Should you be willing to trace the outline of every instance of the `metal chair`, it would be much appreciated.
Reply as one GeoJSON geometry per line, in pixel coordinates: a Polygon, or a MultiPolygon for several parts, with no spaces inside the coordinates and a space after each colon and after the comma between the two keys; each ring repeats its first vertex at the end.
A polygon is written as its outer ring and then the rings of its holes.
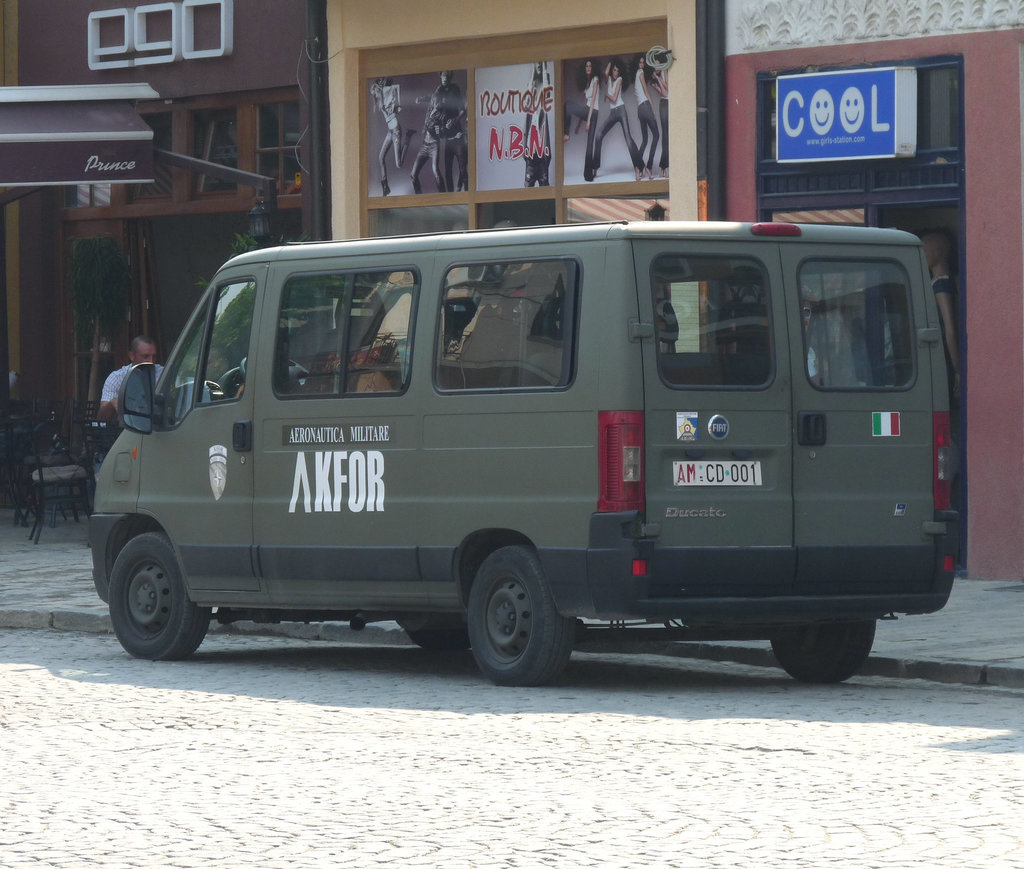
{"type": "Polygon", "coordinates": [[[32,454],[24,460],[28,468],[28,505],[34,520],[29,537],[37,544],[48,515],[50,527],[54,527],[58,509],[65,518],[69,509],[77,523],[80,509],[86,516],[91,512],[90,493],[93,475],[89,465],[72,458],[58,419],[50,418],[37,423],[34,429],[32,454]]]}
{"type": "Polygon", "coordinates": [[[29,468],[26,461],[32,453],[35,418],[30,415],[20,414],[16,416],[7,415],[3,418],[0,430],[0,450],[3,460],[2,472],[5,495],[13,508],[13,523],[27,528],[27,520],[32,514],[29,504],[29,468]]]}

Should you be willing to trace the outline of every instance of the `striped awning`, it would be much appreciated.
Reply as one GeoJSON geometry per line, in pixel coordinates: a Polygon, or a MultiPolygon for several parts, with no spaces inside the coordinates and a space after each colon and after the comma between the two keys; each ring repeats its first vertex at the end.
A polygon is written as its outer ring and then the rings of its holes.
{"type": "Polygon", "coordinates": [[[778,211],[773,213],[773,221],[778,222],[812,224],[865,225],[865,210],[861,208],[853,208],[851,209],[821,209],[790,211],[778,211]]]}
{"type": "Polygon", "coordinates": [[[643,221],[648,219],[648,212],[656,203],[666,210],[663,219],[668,219],[669,199],[634,198],[576,198],[567,200],[567,219],[569,223],[615,221],[643,221]]]}

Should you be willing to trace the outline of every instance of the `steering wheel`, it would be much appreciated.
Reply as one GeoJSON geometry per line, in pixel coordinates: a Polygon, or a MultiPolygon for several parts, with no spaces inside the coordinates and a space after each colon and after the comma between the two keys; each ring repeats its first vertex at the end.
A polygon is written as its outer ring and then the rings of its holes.
{"type": "Polygon", "coordinates": [[[225,398],[232,398],[237,396],[244,382],[244,372],[241,366],[237,366],[226,371],[219,377],[219,382],[222,393],[225,398]]]}

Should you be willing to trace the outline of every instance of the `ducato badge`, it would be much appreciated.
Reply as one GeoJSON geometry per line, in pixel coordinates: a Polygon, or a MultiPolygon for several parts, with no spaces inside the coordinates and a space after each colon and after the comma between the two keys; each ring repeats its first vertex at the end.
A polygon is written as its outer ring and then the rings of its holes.
{"type": "Polygon", "coordinates": [[[209,475],[211,488],[215,499],[219,501],[225,491],[227,471],[227,448],[222,445],[212,445],[209,451],[209,475]]]}

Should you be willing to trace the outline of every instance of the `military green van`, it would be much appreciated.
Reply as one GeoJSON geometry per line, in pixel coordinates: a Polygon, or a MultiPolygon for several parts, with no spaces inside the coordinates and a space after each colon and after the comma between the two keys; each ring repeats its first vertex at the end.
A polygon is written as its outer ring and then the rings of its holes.
{"type": "Polygon", "coordinates": [[[424,649],[470,649],[484,675],[501,685],[549,683],[588,640],[766,638],[783,669],[799,680],[832,683],[852,676],[870,652],[877,618],[941,609],[954,577],[958,519],[950,507],[952,464],[942,343],[919,241],[900,231],[798,225],[656,222],[543,227],[282,246],[237,256],[219,271],[174,348],[158,383],[152,366],[137,366],[125,381],[120,404],[125,430],[101,467],[90,530],[95,582],[121,644],[132,656],[180,659],[197,650],[211,622],[395,621],[424,649]]]}

